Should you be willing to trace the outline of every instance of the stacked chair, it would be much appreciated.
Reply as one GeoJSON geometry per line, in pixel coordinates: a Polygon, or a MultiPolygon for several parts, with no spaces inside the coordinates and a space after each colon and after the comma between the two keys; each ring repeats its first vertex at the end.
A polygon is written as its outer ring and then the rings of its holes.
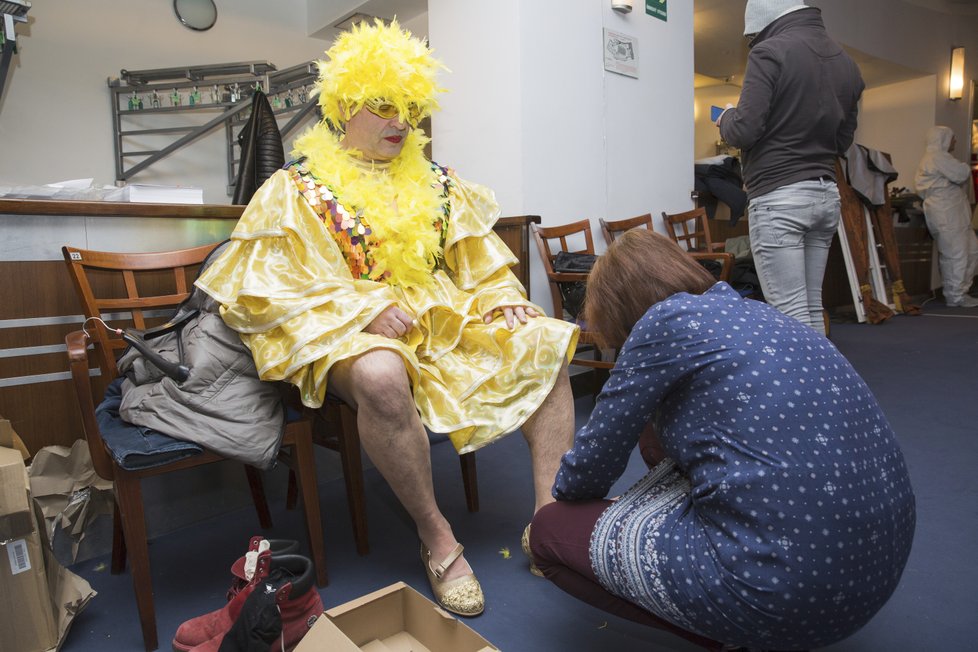
{"type": "MultiPolygon", "coordinates": [[[[717,276],[719,281],[730,282],[734,261],[733,254],[720,251],[724,245],[711,243],[708,233],[708,225],[704,212],[702,216],[703,226],[700,237],[704,246],[703,250],[692,249],[688,251],[692,257],[709,267],[708,261],[715,261],[719,270],[717,276]]],[[[599,220],[603,236],[609,246],[619,234],[634,228],[644,228],[654,231],[651,213],[647,213],[639,216],[613,221],[599,220]]],[[[678,217],[696,213],[694,221],[699,217],[698,213],[704,209],[698,209],[684,213],[675,214],[675,223],[663,212],[664,223],[667,224],[667,233],[672,240],[681,246],[689,244],[690,240],[680,241],[675,224],[689,223],[678,217]]],[[[690,234],[695,247],[697,234],[695,227],[690,234]]]]}
{"type": "Polygon", "coordinates": [[[594,334],[587,329],[587,325],[578,317],[570,315],[565,309],[564,300],[561,291],[561,284],[570,283],[586,283],[588,274],[584,272],[573,273],[555,271],[554,264],[558,252],[591,254],[595,253],[590,223],[587,219],[560,226],[544,227],[534,224],[532,230],[547,277],[551,295],[554,317],[575,322],[581,329],[577,348],[570,365],[587,367],[590,371],[592,392],[595,396],[599,392],[608,372],[614,365],[613,359],[607,359],[606,354],[600,349],[594,334]]]}

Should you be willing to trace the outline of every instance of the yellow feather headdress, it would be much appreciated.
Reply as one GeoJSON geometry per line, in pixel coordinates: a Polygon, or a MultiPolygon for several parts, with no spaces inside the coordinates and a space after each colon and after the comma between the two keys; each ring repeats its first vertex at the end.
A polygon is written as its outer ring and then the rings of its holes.
{"type": "Polygon", "coordinates": [[[401,28],[395,19],[389,26],[378,18],[373,26],[364,21],[340,35],[326,53],[328,60],[319,61],[319,79],[317,84],[323,117],[338,127],[362,108],[366,100],[383,99],[395,105],[403,118],[408,115],[408,106],[414,104],[420,109],[422,118],[428,116],[439,107],[435,95],[445,91],[435,83],[438,70],[447,68],[432,56],[432,51],[425,43],[401,28]]]}

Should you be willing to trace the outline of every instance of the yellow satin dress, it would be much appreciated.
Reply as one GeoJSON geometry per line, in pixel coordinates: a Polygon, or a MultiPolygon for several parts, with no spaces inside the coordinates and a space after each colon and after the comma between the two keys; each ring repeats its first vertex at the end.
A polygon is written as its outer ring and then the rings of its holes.
{"type": "Polygon", "coordinates": [[[543,315],[543,310],[527,300],[524,289],[509,268],[518,261],[492,228],[500,212],[490,190],[451,176],[442,263],[432,270],[434,283],[407,288],[354,276],[350,269],[357,266],[314,207],[316,199],[298,184],[288,170],[279,170],[257,191],[232,233],[229,248],[198,278],[197,285],[221,303],[224,320],[250,347],[262,380],[286,381],[298,386],[304,405],[320,407],[326,395],[329,369],[337,362],[377,349],[395,350],[404,361],[421,419],[431,431],[448,435],[459,453],[471,452],[520,427],[550,393],[563,362],[572,356],[579,329],[568,322],[540,316],[509,330],[500,314],[488,325],[482,321],[485,314],[500,306],[529,306],[543,315]],[[364,328],[392,303],[416,317],[418,325],[399,340],[363,332],[364,328]]]}

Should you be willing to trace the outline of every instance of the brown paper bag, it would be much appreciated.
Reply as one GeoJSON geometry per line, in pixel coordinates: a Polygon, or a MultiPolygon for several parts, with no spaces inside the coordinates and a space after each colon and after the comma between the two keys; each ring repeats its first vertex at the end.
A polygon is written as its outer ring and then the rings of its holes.
{"type": "MultiPolygon", "coordinates": [[[[87,445],[84,440],[76,440],[71,448],[60,446],[47,446],[38,451],[29,470],[31,492],[35,503],[40,509],[43,515],[48,547],[68,566],[78,560],[79,552],[87,535],[95,529],[97,517],[105,515],[111,516],[113,512],[112,483],[101,478],[95,473],[87,445]],[[67,536],[68,542],[62,541],[67,536]]],[[[100,554],[106,551],[86,551],[100,554]]]]}

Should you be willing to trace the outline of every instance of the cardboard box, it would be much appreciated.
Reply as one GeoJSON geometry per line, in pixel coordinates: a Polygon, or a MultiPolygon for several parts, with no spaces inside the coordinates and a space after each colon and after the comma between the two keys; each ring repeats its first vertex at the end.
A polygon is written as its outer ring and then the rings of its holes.
{"type": "Polygon", "coordinates": [[[20,452],[11,448],[0,447],[0,541],[4,542],[0,547],[0,613],[4,614],[5,625],[0,630],[0,649],[24,651],[47,650],[56,647],[58,640],[57,625],[47,583],[42,548],[29,498],[26,469],[20,452]]]}
{"type": "MultiPolygon", "coordinates": [[[[62,567],[44,545],[32,499],[29,493],[29,481],[21,450],[0,445],[0,649],[21,652],[45,652],[58,649],[64,640],[72,620],[95,594],[88,582],[62,567]]],[[[16,444],[19,439],[10,429],[16,444]]]]}
{"type": "Polygon", "coordinates": [[[466,625],[403,582],[399,582],[390,586],[328,610],[318,620],[296,648],[294,652],[359,652],[498,652],[498,649],[466,625]]]}
{"type": "Polygon", "coordinates": [[[13,448],[21,452],[23,459],[26,460],[30,457],[30,453],[7,419],[0,417],[0,447],[13,448]]]}

